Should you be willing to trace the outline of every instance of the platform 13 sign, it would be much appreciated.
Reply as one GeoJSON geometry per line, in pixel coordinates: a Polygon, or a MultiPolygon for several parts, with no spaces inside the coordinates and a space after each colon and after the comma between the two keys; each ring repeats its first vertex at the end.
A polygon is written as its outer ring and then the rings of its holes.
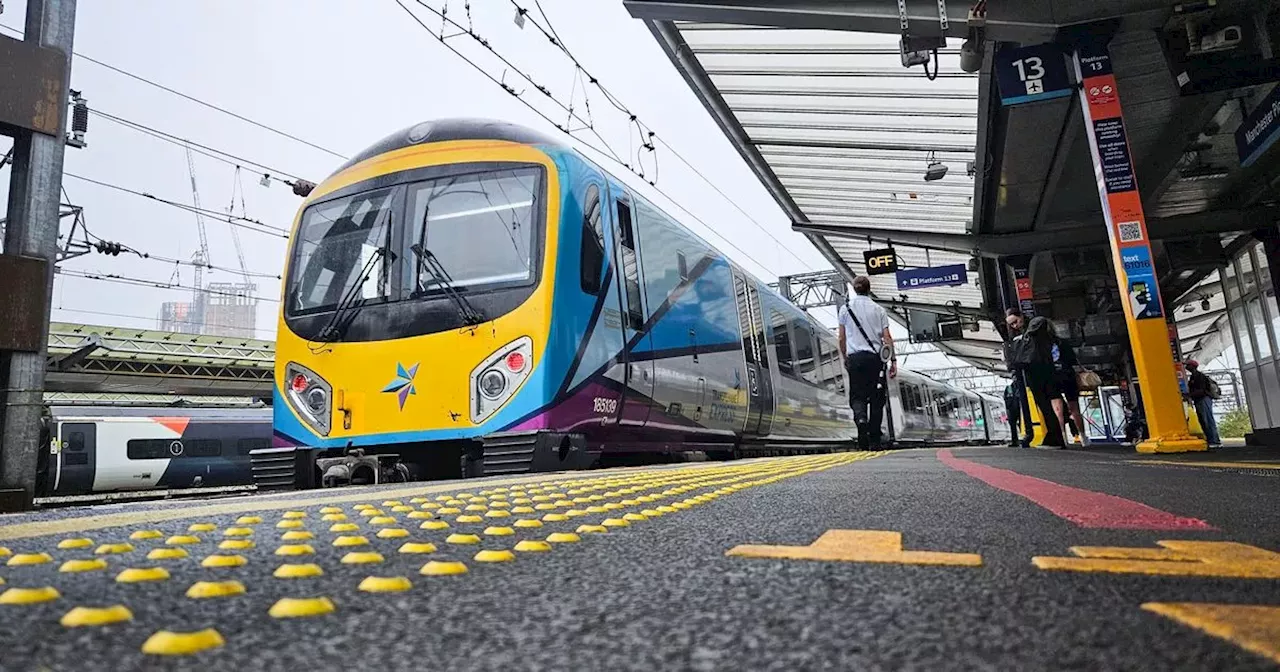
{"type": "Polygon", "coordinates": [[[1071,92],[1070,79],[1062,51],[1055,44],[1041,44],[1020,48],[1006,48],[996,53],[994,63],[1003,105],[1015,105],[1068,96],[1071,92]]]}

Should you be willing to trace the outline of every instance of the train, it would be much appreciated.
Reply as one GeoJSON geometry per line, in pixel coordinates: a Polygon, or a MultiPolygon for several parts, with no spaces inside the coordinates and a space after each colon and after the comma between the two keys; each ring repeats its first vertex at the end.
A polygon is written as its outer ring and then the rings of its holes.
{"type": "Polygon", "coordinates": [[[48,407],[44,422],[47,450],[40,455],[37,487],[37,497],[65,497],[134,491],[252,486],[251,451],[271,448],[272,409],[265,407],[207,408],[193,407],[132,407],[56,406],[48,407]]]}
{"type": "MultiPolygon", "coordinates": [[[[291,467],[294,487],[583,468],[610,453],[704,451],[719,458],[768,452],[827,450],[848,447],[855,431],[835,335],[577,149],[530,129],[496,120],[447,119],[417,124],[386,137],[354,157],[312,190],[300,208],[290,235],[277,333],[272,449],[256,452],[254,469],[277,478],[291,467]]],[[[999,441],[1003,403],[904,373],[890,389],[890,437],[902,441],[999,441]]]]}

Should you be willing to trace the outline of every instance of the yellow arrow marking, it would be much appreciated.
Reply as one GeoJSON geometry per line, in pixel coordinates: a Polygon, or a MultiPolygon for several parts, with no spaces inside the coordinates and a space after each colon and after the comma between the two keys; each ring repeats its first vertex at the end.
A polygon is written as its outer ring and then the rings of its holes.
{"type": "Polygon", "coordinates": [[[1156,613],[1230,642],[1240,647],[1280,663],[1280,607],[1266,606],[1193,603],[1147,603],[1142,605],[1143,609],[1156,613]]]}
{"type": "Polygon", "coordinates": [[[809,546],[751,545],[740,545],[729,550],[725,555],[743,557],[830,561],[936,565],[982,566],[982,560],[979,554],[926,551],[903,551],[902,536],[900,532],[867,530],[837,530],[827,531],[809,546]]]}
{"type": "Polygon", "coordinates": [[[1032,561],[1039,569],[1088,572],[1131,573],[1166,576],[1280,579],[1280,554],[1245,544],[1230,542],[1180,541],[1157,541],[1162,548],[1094,547],[1070,547],[1070,551],[1079,557],[1036,556],[1032,561]]]}
{"type": "Polygon", "coordinates": [[[1268,469],[1275,470],[1280,469],[1280,463],[1270,462],[1226,462],[1179,460],[1130,460],[1129,462],[1135,464],[1152,464],[1209,468],[1254,469],[1268,469]]]}

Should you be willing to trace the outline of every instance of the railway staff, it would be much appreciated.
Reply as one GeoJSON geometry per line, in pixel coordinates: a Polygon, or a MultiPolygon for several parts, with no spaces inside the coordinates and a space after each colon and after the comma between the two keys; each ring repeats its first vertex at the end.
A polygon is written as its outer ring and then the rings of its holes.
{"type": "Polygon", "coordinates": [[[1027,391],[1028,387],[1024,371],[1015,365],[1010,348],[1012,341],[1021,334],[1025,325],[1025,317],[1019,308],[1011,307],[1006,310],[1006,325],[1008,329],[1008,338],[1005,344],[1005,353],[1006,365],[1012,376],[1012,385],[1016,398],[1016,404],[1008,408],[1014,429],[1010,444],[1012,446],[1020,445],[1024,448],[1030,447],[1034,431],[1027,391]],[[1022,426],[1023,436],[1019,445],[1017,424],[1022,426]]]}
{"type": "Polygon", "coordinates": [[[854,295],[839,312],[839,347],[847,370],[850,403],[858,429],[857,440],[859,449],[866,450],[881,443],[882,437],[881,427],[887,386],[885,375],[887,362],[889,378],[896,376],[896,359],[893,355],[892,342],[886,311],[870,298],[870,280],[864,276],[857,276],[853,282],[854,295]]]}

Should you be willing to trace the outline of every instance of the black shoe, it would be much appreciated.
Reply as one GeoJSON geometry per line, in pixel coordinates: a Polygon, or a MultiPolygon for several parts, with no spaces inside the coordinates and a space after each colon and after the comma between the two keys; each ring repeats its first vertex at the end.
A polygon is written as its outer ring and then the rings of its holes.
{"type": "Polygon", "coordinates": [[[1008,447],[1021,447],[1022,444],[1019,441],[1015,440],[1010,440],[1007,444],[1008,447]]]}

